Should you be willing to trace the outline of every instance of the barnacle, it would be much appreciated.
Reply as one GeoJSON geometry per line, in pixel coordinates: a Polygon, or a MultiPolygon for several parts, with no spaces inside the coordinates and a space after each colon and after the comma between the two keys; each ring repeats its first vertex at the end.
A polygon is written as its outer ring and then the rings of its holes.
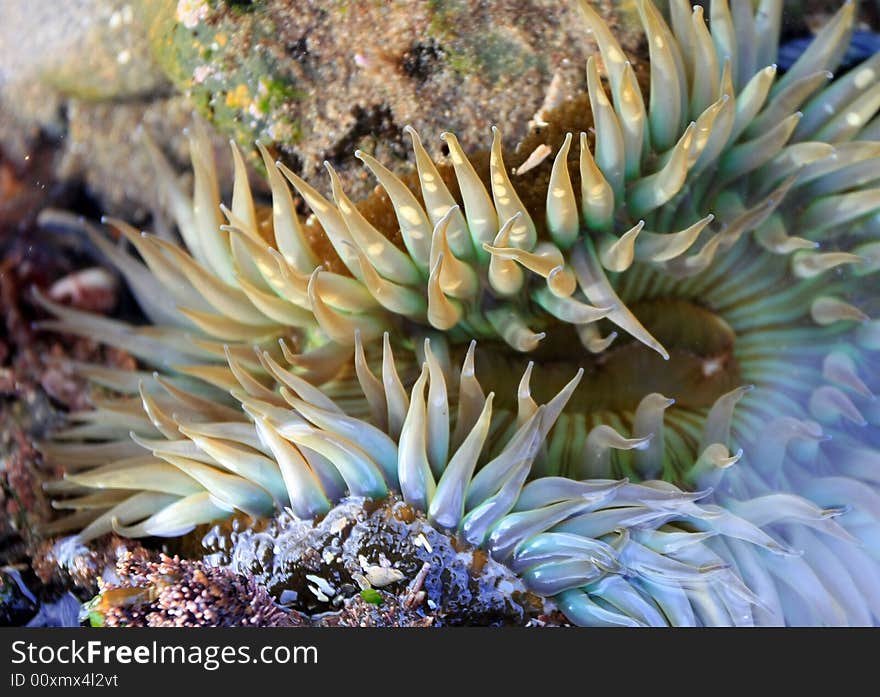
{"type": "Polygon", "coordinates": [[[91,336],[129,351],[159,372],[130,373],[85,364],[73,367],[118,396],[100,398],[42,449],[68,472],[49,487],[73,514],[55,525],[82,543],[111,530],[130,536],[179,535],[238,510],[259,517],[287,505],[301,518],[317,517],[344,496],[382,497],[394,489],[432,521],[511,566],[533,591],[549,597],[577,624],[872,624],[880,620],[880,522],[877,385],[880,326],[876,320],[880,165],[880,55],[827,84],[850,39],[855,5],[847,1],[783,77],[775,74],[782,1],[715,0],[708,27],[701,7],[671,0],[671,24],[646,0],[638,4],[651,56],[647,99],[615,37],[586,2],[580,3],[602,57],[589,59],[582,133],[561,132],[555,156],[513,182],[495,129],[487,157],[467,157],[453,134],[444,134],[450,165],[435,164],[411,128],[417,174],[404,181],[366,153],[355,153],[377,180],[388,201],[384,217],[352,203],[329,164],[330,198],[261,151],[272,193],[271,215],[255,207],[240,154],[234,146],[235,181],[230,209],[219,205],[219,187],[203,132],[192,133],[194,193],[191,201],[156,152],[156,174],[185,245],[108,221],[133,245],[140,259],[90,234],[124,275],[153,326],[136,327],[41,300],[56,317],[45,326],[91,336]],[[304,223],[298,218],[288,181],[314,214],[304,223]]]}

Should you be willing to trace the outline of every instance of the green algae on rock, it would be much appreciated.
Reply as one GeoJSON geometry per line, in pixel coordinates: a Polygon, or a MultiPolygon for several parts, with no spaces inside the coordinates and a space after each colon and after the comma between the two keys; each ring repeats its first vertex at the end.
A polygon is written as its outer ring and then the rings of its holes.
{"type": "Polygon", "coordinates": [[[876,360],[876,287],[863,281],[876,272],[878,58],[826,85],[853,28],[854,4],[846,3],[794,66],[778,80],[774,66],[781,2],[765,0],[755,15],[747,3],[713,2],[710,24],[683,0],[671,3],[671,27],[648,0],[638,4],[651,55],[649,93],[644,95],[621,45],[588,3],[580,5],[602,53],[606,82],[594,57],[587,61],[587,103],[575,152],[571,133],[551,144],[557,155],[512,180],[497,128],[487,158],[469,158],[454,135],[443,134],[451,162],[438,167],[410,128],[417,173],[410,187],[367,153],[356,153],[385,190],[397,235],[387,235],[349,199],[331,166],[329,199],[262,149],[273,197],[272,217],[256,212],[238,149],[232,205],[221,220],[212,156],[198,133],[193,134],[194,201],[163,177],[186,249],[113,221],[146,263],[101,241],[156,327],[137,328],[44,302],[58,318],[47,327],[93,335],[130,351],[165,374],[154,377],[81,366],[83,374],[124,394],[81,414],[43,450],[67,463],[68,476],[51,487],[76,513],[55,528],[77,530],[72,546],[114,529],[130,536],[179,534],[235,511],[267,516],[281,504],[305,519],[324,514],[345,495],[382,498],[395,491],[439,528],[450,530],[520,574],[528,590],[552,598],[573,623],[590,625],[870,624],[880,620],[876,437],[863,426],[878,423],[876,360]],[[655,390],[650,374],[666,370],[679,402],[655,390]],[[285,177],[312,210],[313,219],[300,223],[285,177]]]}
{"type": "Polygon", "coordinates": [[[177,87],[189,95],[196,108],[222,131],[233,136],[240,142],[252,142],[257,139],[294,144],[303,136],[298,124],[296,99],[301,95],[296,76],[289,68],[290,63],[270,51],[270,40],[278,30],[264,13],[248,11],[247,7],[237,4],[165,0],[148,4],[144,11],[150,15],[149,34],[155,56],[177,87]]]}

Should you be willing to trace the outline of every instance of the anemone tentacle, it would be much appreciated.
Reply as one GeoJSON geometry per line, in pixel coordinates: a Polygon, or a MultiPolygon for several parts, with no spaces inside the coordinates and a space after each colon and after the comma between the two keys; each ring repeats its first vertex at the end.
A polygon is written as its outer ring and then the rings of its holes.
{"type": "Polygon", "coordinates": [[[47,455],[69,463],[66,478],[51,487],[75,513],[53,530],[82,529],[73,539],[82,543],[113,529],[129,535],[175,535],[236,511],[262,516],[288,505],[299,517],[315,517],[345,495],[381,497],[394,489],[433,521],[512,566],[534,592],[551,597],[578,624],[870,624],[880,622],[880,600],[871,580],[880,578],[880,467],[877,291],[880,185],[877,58],[828,82],[849,41],[856,5],[847,1],[783,77],[769,61],[776,52],[782,2],[713,2],[708,27],[701,8],[671,0],[671,24],[646,0],[638,4],[650,51],[650,88],[645,97],[617,40],[586,1],[579,3],[602,58],[587,61],[587,111],[527,187],[512,182],[496,128],[486,157],[468,157],[452,134],[444,134],[451,162],[436,163],[410,127],[416,173],[407,181],[366,153],[356,153],[387,195],[391,229],[349,199],[332,167],[327,196],[261,150],[272,194],[271,216],[255,205],[237,148],[231,207],[221,206],[210,149],[202,130],[192,131],[194,190],[191,202],[160,161],[157,172],[184,242],[183,247],[109,220],[136,249],[139,259],[88,233],[122,272],[153,326],[139,328],[40,300],[57,317],[48,328],[89,335],[129,351],[164,375],[125,375],[87,365],[73,367],[120,396],[100,399],[43,447],[47,455]],[[313,213],[300,221],[288,182],[313,213]],[[103,441],[92,450],[70,441],[103,441]]]}

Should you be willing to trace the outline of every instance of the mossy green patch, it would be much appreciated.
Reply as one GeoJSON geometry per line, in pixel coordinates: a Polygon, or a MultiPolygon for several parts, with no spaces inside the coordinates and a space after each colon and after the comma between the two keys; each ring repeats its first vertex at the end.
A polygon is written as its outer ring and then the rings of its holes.
{"type": "Polygon", "coordinates": [[[381,594],[376,590],[372,588],[366,588],[361,591],[360,595],[363,600],[367,602],[378,606],[383,604],[383,599],[381,594]]]}

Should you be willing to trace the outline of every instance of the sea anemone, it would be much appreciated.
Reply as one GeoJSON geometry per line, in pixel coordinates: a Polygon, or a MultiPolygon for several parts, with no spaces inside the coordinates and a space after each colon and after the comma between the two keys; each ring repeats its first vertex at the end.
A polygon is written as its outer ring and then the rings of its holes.
{"type": "Polygon", "coordinates": [[[233,146],[235,177],[231,207],[221,206],[211,150],[199,126],[191,134],[194,192],[190,199],[153,146],[157,178],[184,245],[108,220],[133,246],[140,258],[89,232],[127,281],[152,326],[134,326],[41,300],[54,317],[45,327],[92,337],[130,352],[159,372],[123,372],[86,364],[73,368],[115,394],[94,397],[94,410],[69,415],[73,424],[41,447],[67,470],[63,480],[48,485],[71,514],[51,531],[79,530],[71,542],[81,544],[112,530],[127,536],[177,536],[238,511],[260,517],[286,506],[303,519],[322,515],[344,496],[380,498],[395,490],[433,523],[509,565],[534,592],[553,599],[572,622],[586,625],[873,624],[880,620],[880,441],[877,437],[880,324],[868,316],[878,305],[880,177],[880,54],[830,83],[852,29],[856,4],[847,1],[784,76],[775,74],[782,0],[712,2],[708,28],[701,7],[671,0],[671,26],[648,0],[638,4],[651,57],[647,99],[618,41],[587,2],[579,3],[602,56],[589,59],[584,107],[545,117],[552,125],[536,136],[556,148],[556,155],[512,180],[496,128],[488,154],[467,157],[453,134],[443,134],[450,163],[436,164],[410,128],[417,174],[401,179],[367,153],[355,152],[382,188],[371,200],[355,206],[329,164],[329,199],[260,148],[272,194],[271,215],[254,205],[241,153],[233,146]],[[288,181],[314,214],[301,223],[288,181]]]}

